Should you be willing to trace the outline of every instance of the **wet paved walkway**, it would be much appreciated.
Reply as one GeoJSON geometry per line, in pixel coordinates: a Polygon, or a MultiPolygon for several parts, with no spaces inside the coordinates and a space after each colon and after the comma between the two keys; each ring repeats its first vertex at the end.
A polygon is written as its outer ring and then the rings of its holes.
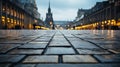
{"type": "Polygon", "coordinates": [[[61,31],[55,30],[48,31],[32,30],[1,30],[0,33],[0,67],[120,67],[120,31],[106,30],[105,31],[99,30],[90,30],[92,31],[86,30],[78,31],[72,30],[74,31],[66,30],[61,31]]]}

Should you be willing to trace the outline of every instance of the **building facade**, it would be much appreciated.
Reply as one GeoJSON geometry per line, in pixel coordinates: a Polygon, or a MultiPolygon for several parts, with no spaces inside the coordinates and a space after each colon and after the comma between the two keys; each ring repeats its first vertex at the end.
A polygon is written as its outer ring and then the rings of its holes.
{"type": "Polygon", "coordinates": [[[83,12],[85,13],[84,17],[76,21],[75,20],[73,26],[75,26],[75,29],[79,29],[77,30],[84,29],[120,29],[120,1],[118,0],[107,0],[109,1],[97,2],[95,6],[88,10],[89,11],[83,12]]]}
{"type": "Polygon", "coordinates": [[[54,23],[53,16],[51,11],[50,2],[49,3],[48,13],[46,13],[45,26],[50,29],[56,29],[54,27],[54,23]]]}
{"type": "Polygon", "coordinates": [[[34,16],[34,15],[29,12],[31,11],[26,10],[24,6],[21,2],[21,0],[0,0],[0,29],[33,29],[35,24],[37,25],[38,24],[40,23],[38,22],[42,23],[42,22],[39,18],[34,16]]]}

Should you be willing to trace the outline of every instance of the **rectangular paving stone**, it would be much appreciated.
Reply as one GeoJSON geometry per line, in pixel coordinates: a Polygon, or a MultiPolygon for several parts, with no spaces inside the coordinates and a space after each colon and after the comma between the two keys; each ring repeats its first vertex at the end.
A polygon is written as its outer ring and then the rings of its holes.
{"type": "Polygon", "coordinates": [[[19,54],[28,55],[26,54],[31,55],[35,55],[33,54],[37,55],[35,54],[40,54],[44,51],[40,49],[35,49],[37,50],[33,49],[16,49],[8,53],[11,54],[19,54]]]}
{"type": "Polygon", "coordinates": [[[116,54],[120,54],[120,49],[110,49],[108,50],[116,54]]]}
{"type": "Polygon", "coordinates": [[[92,56],[88,55],[63,55],[63,63],[97,63],[97,59],[96,61],[92,56]]]}
{"type": "Polygon", "coordinates": [[[38,39],[40,40],[34,40],[34,42],[49,42],[50,40],[38,39]]]}
{"type": "Polygon", "coordinates": [[[53,55],[55,56],[50,55],[52,56],[48,55],[50,56],[44,55],[40,56],[29,56],[22,62],[25,63],[36,63],[34,64],[39,63],[48,63],[46,64],[51,63],[58,63],[58,56],[53,55]]]}
{"type": "Polygon", "coordinates": [[[73,48],[67,47],[49,47],[46,52],[45,54],[49,54],[53,55],[56,54],[54,55],[58,54],[56,55],[60,54],[58,55],[67,54],[75,54],[75,50],[74,52],[73,48]]]}
{"type": "Polygon", "coordinates": [[[48,37],[45,37],[47,38],[38,38],[34,40],[50,40],[52,38],[48,37]]]}
{"type": "Polygon", "coordinates": [[[5,53],[21,45],[19,44],[0,44],[0,53],[5,53]]]}
{"type": "Polygon", "coordinates": [[[3,41],[0,41],[0,43],[7,44],[11,44],[9,43],[14,44],[23,44],[28,42],[32,40],[7,40],[7,39],[3,41]]]}
{"type": "Polygon", "coordinates": [[[120,67],[120,64],[118,63],[114,64],[39,64],[35,67],[120,67]]]}
{"type": "Polygon", "coordinates": [[[35,67],[37,65],[35,64],[18,64],[13,67],[35,67]]]}
{"type": "Polygon", "coordinates": [[[70,44],[66,41],[53,41],[49,44],[70,44]]]}
{"type": "Polygon", "coordinates": [[[22,60],[25,56],[26,55],[0,55],[0,63],[17,63],[22,60]]]}
{"type": "Polygon", "coordinates": [[[49,46],[72,46],[66,41],[52,41],[49,46]]]}
{"type": "Polygon", "coordinates": [[[98,43],[120,43],[119,41],[115,41],[107,40],[87,40],[97,44],[98,43]]]}
{"type": "Polygon", "coordinates": [[[28,43],[34,43],[43,44],[47,44],[49,42],[38,42],[32,41],[28,43]]]}
{"type": "Polygon", "coordinates": [[[68,38],[70,37],[66,38],[71,41],[82,41],[78,38],[74,38],[76,37],[68,38]]]}
{"type": "Polygon", "coordinates": [[[0,64],[0,67],[10,67],[12,65],[10,64],[0,64]]]}
{"type": "Polygon", "coordinates": [[[66,41],[66,39],[64,38],[53,38],[52,41],[66,41]]]}
{"type": "Polygon", "coordinates": [[[102,49],[78,49],[76,50],[80,53],[78,54],[111,54],[107,51],[102,49]]]}
{"type": "Polygon", "coordinates": [[[120,49],[120,43],[101,43],[103,44],[98,44],[99,46],[105,49],[120,49]]]}
{"type": "Polygon", "coordinates": [[[68,44],[51,44],[48,46],[57,47],[70,47],[72,45],[68,44]]]}
{"type": "Polygon", "coordinates": [[[95,45],[91,43],[83,41],[71,41],[71,42],[74,47],[80,49],[78,48],[83,48],[86,49],[84,48],[89,49],[98,49],[100,48],[95,45]]]}
{"type": "Polygon", "coordinates": [[[35,43],[30,43],[26,44],[24,44],[24,45],[17,48],[24,49],[39,49],[44,48],[48,45],[47,44],[43,44],[35,43]]]}
{"type": "Polygon", "coordinates": [[[114,54],[110,55],[94,55],[97,59],[103,63],[111,63],[109,62],[114,63],[120,63],[120,55],[118,54],[114,54]]]}

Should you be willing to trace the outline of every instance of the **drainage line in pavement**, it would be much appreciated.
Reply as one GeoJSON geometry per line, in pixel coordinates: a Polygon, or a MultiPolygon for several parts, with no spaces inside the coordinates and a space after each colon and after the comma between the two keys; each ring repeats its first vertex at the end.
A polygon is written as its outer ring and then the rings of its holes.
{"type": "Polygon", "coordinates": [[[49,45],[52,40],[56,33],[54,33],[54,35],[53,35],[48,43],[41,54],[42,55],[44,55],[47,50],[47,49],[49,45]]]}
{"type": "Polygon", "coordinates": [[[101,49],[108,51],[109,53],[116,54],[112,52],[107,49],[105,49],[101,47],[95,43],[84,39],[80,38],[74,35],[72,36],[75,36],[77,38],[81,39],[82,40],[90,43],[100,48],[101,49]]]}
{"type": "Polygon", "coordinates": [[[80,38],[74,35],[73,36],[82,40],[90,43],[104,50],[105,50],[105,49],[97,45],[97,44],[87,40],[80,38]]]}
{"type": "Polygon", "coordinates": [[[76,54],[80,54],[79,53],[76,49],[66,37],[63,33],[61,33],[71,46],[74,50],[76,54]]]}
{"type": "Polygon", "coordinates": [[[26,44],[28,44],[28,43],[33,41],[43,36],[43,35],[40,36],[27,42],[26,44]]]}

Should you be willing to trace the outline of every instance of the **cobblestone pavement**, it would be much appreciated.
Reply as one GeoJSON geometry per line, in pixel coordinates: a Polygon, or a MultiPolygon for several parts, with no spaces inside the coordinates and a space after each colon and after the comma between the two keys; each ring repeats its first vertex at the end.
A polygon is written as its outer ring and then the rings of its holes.
{"type": "Polygon", "coordinates": [[[0,67],[120,67],[120,31],[106,30],[105,31],[101,30],[86,30],[78,31],[72,30],[74,31],[66,30],[61,31],[59,30],[42,31],[40,30],[0,30],[0,67]]]}

